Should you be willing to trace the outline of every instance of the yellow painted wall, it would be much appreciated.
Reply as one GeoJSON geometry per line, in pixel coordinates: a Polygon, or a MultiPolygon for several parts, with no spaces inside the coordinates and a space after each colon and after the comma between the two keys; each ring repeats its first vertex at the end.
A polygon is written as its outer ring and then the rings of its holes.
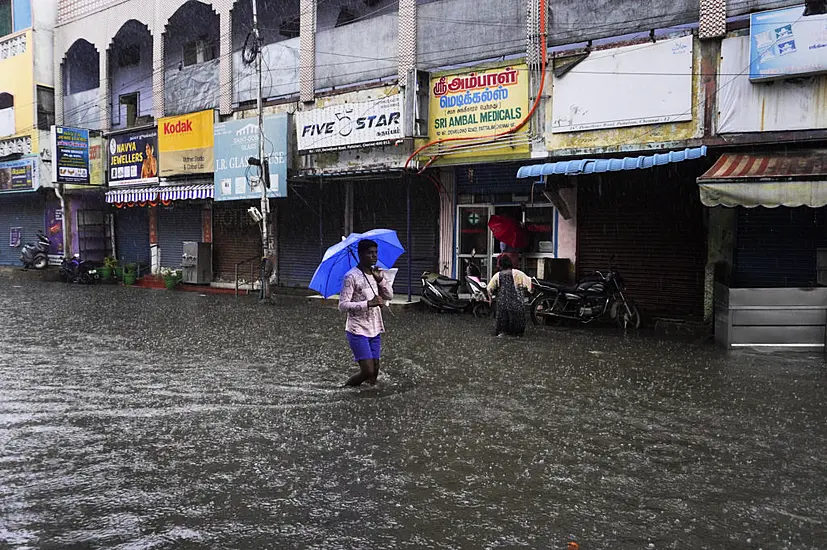
{"type": "MultiPolygon", "coordinates": [[[[626,149],[637,149],[639,145],[656,144],[682,141],[703,136],[703,91],[701,85],[701,49],[699,41],[695,38],[693,46],[692,111],[693,117],[691,121],[673,123],[567,133],[552,133],[549,123],[546,128],[545,139],[547,148],[550,152],[562,155],[584,153],[596,148],[606,152],[614,152],[626,149]]],[[[553,103],[551,90],[547,90],[548,100],[546,104],[546,121],[553,121],[553,103]]],[[[553,82],[551,71],[548,72],[547,83],[553,82]]]]}
{"type": "Polygon", "coordinates": [[[34,70],[33,53],[33,33],[31,29],[3,37],[4,42],[11,37],[25,34],[27,47],[25,52],[0,61],[0,92],[10,93],[14,96],[15,110],[15,122],[16,136],[25,135],[32,135],[32,150],[36,150],[37,132],[35,126],[34,70]]]}

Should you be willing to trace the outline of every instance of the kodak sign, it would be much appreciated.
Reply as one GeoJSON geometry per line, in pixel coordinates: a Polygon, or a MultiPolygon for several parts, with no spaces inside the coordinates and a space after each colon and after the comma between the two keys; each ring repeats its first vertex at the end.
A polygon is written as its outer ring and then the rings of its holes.
{"type": "Polygon", "coordinates": [[[214,136],[214,110],[207,110],[185,115],[163,118],[158,121],[158,148],[160,172],[160,176],[168,176],[205,173],[212,173],[214,166],[213,140],[214,136]]]}

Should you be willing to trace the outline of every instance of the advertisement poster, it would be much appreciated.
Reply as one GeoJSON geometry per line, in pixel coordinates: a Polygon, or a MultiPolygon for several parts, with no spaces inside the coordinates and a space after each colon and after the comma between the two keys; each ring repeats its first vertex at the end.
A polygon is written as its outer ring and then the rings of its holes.
{"type": "Polygon", "coordinates": [[[159,175],[163,177],[175,175],[181,175],[213,172],[214,162],[213,146],[214,142],[214,110],[207,110],[180,116],[159,119],[158,126],[159,175]]]}
{"type": "Polygon", "coordinates": [[[296,112],[297,147],[299,151],[317,151],[345,149],[363,146],[369,144],[388,143],[404,137],[403,118],[403,95],[398,94],[364,102],[349,103],[296,112]]]}
{"type": "Polygon", "coordinates": [[[11,161],[0,162],[0,192],[16,192],[36,190],[39,186],[36,167],[37,160],[34,158],[22,158],[22,159],[11,161]]]}
{"type": "Polygon", "coordinates": [[[55,257],[59,261],[63,256],[64,251],[63,246],[63,210],[58,207],[48,207],[45,212],[45,233],[49,239],[50,243],[48,254],[51,257],[55,257]]]}
{"type": "Polygon", "coordinates": [[[750,29],[750,80],[757,81],[808,75],[827,72],[827,14],[804,16],[804,4],[795,7],[752,14],[750,29]]]}
{"type": "Polygon", "coordinates": [[[52,141],[54,156],[53,182],[75,184],[89,184],[90,180],[89,157],[89,131],[84,129],[55,126],[52,132],[52,141]]]}
{"type": "MultiPolygon", "coordinates": [[[[431,78],[431,92],[429,130],[429,139],[434,140],[450,138],[468,138],[486,136],[506,131],[517,125],[527,116],[529,107],[528,72],[525,63],[511,66],[486,69],[480,69],[446,75],[438,75],[431,78]]],[[[490,150],[473,154],[478,155],[495,155],[499,152],[490,150]]],[[[516,148],[515,152],[528,151],[528,144],[516,148]]],[[[517,133],[523,134],[528,132],[528,124],[517,133]]]]}
{"type": "MultiPolygon", "coordinates": [[[[215,143],[214,200],[218,201],[231,200],[256,199],[262,197],[257,178],[250,177],[258,175],[258,167],[248,165],[248,157],[258,157],[258,126],[255,118],[220,123],[215,125],[215,143]]],[[[287,197],[287,165],[288,151],[287,146],[288,116],[283,114],[264,118],[265,150],[268,155],[271,187],[267,195],[272,198],[287,197]]]]}
{"type": "Polygon", "coordinates": [[[158,133],[155,128],[142,130],[109,136],[107,149],[108,159],[108,178],[110,187],[153,184],[158,182],[158,160],[157,151],[158,133]]]}
{"type": "Polygon", "coordinates": [[[14,248],[15,247],[20,247],[22,244],[22,227],[10,227],[10,239],[9,246],[14,248]]]}

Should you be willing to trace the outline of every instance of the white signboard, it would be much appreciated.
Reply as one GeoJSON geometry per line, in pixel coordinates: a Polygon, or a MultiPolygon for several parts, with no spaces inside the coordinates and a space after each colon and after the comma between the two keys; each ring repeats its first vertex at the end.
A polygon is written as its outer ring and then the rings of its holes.
{"type": "Polygon", "coordinates": [[[404,137],[402,109],[403,102],[401,93],[388,97],[364,102],[348,103],[295,113],[298,151],[312,151],[336,149],[345,149],[370,144],[395,141],[404,137]]]}
{"type": "Polygon", "coordinates": [[[559,133],[668,123],[692,120],[693,36],[680,38],[595,52],[565,75],[553,80],[552,133],[559,133]]]}

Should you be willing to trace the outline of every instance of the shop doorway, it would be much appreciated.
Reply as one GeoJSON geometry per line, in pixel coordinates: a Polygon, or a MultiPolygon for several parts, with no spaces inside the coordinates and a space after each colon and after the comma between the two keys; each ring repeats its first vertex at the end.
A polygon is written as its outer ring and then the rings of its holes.
{"type": "Polygon", "coordinates": [[[546,271],[546,260],[556,259],[556,235],[555,228],[558,214],[551,203],[542,204],[474,204],[458,205],[457,220],[457,247],[456,251],[458,276],[461,280],[467,262],[474,261],[480,268],[483,277],[487,280],[497,271],[497,260],[502,251],[501,242],[494,237],[487,225],[492,215],[508,216],[520,222],[529,233],[529,245],[517,250],[515,254],[519,258],[517,267],[531,276],[543,277],[546,271]]]}

